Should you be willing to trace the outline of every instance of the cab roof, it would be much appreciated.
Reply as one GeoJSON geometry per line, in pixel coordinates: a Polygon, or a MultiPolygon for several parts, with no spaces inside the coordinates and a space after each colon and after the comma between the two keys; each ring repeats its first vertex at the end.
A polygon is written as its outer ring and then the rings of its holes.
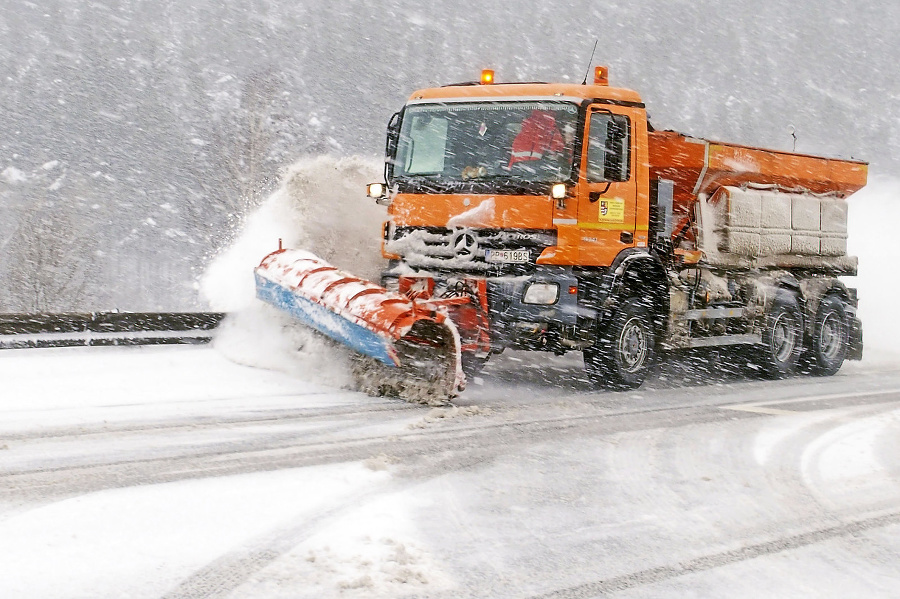
{"type": "Polygon", "coordinates": [[[639,94],[632,90],[601,85],[589,85],[550,83],[521,83],[481,84],[475,82],[416,90],[409,98],[409,102],[471,99],[472,100],[492,100],[533,98],[562,99],[599,100],[606,103],[622,104],[643,107],[643,103],[639,94]]]}

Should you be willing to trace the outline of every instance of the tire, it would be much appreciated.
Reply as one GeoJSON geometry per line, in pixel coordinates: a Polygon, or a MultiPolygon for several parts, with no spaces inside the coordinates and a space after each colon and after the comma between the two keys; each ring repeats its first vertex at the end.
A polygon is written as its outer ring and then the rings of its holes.
{"type": "Polygon", "coordinates": [[[828,295],[821,301],[816,316],[813,336],[807,351],[810,358],[811,373],[817,376],[830,376],[835,374],[841,367],[848,353],[849,341],[849,322],[842,301],[834,295],[828,295]]]}
{"type": "Polygon", "coordinates": [[[762,347],[760,359],[760,365],[764,373],[770,378],[778,379],[794,375],[797,371],[799,358],[803,348],[803,327],[802,316],[796,296],[786,291],[780,291],[776,297],[767,315],[762,336],[762,347]]]}
{"type": "Polygon", "coordinates": [[[656,356],[656,335],[654,331],[652,313],[636,298],[628,298],[619,308],[594,345],[584,350],[585,372],[592,383],[607,389],[616,390],[628,390],[640,387],[650,371],[656,356]]]}

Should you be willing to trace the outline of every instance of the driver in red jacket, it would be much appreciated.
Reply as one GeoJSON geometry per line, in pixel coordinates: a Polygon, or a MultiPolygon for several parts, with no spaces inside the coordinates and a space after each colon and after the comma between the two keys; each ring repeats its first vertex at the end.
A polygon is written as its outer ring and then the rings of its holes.
{"type": "Polygon", "coordinates": [[[556,119],[550,112],[536,109],[523,121],[521,129],[513,141],[511,155],[508,167],[510,168],[519,163],[533,161],[539,161],[549,155],[559,155],[565,150],[566,145],[562,135],[556,125],[556,119]]]}

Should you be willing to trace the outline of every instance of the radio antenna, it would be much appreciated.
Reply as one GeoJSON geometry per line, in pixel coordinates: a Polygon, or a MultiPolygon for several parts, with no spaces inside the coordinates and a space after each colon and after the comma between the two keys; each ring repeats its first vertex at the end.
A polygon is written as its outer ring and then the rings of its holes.
{"type": "Polygon", "coordinates": [[[594,44],[587,68],[582,85],[586,85],[588,76],[593,59],[599,40],[600,39],[596,39],[594,44]]]}

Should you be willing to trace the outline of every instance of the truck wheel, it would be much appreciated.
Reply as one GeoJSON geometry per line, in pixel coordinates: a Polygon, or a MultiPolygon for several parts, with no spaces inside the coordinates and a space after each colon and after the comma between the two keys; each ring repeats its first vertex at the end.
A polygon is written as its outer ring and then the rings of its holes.
{"type": "Polygon", "coordinates": [[[811,341],[811,348],[808,348],[811,360],[811,372],[818,376],[830,376],[836,373],[842,365],[847,355],[849,339],[849,323],[841,300],[837,296],[829,295],[821,301],[816,317],[813,337],[811,341]]]}
{"type": "Polygon", "coordinates": [[[646,378],[654,360],[656,339],[652,324],[653,320],[650,311],[635,298],[630,298],[623,303],[595,344],[584,350],[585,371],[592,383],[612,390],[625,390],[639,388],[646,378]]]}
{"type": "Polygon", "coordinates": [[[762,336],[763,346],[761,360],[761,365],[765,373],[772,378],[782,378],[793,375],[796,371],[800,354],[802,349],[802,317],[796,297],[792,294],[787,292],[779,292],[767,316],[762,336]]]}

